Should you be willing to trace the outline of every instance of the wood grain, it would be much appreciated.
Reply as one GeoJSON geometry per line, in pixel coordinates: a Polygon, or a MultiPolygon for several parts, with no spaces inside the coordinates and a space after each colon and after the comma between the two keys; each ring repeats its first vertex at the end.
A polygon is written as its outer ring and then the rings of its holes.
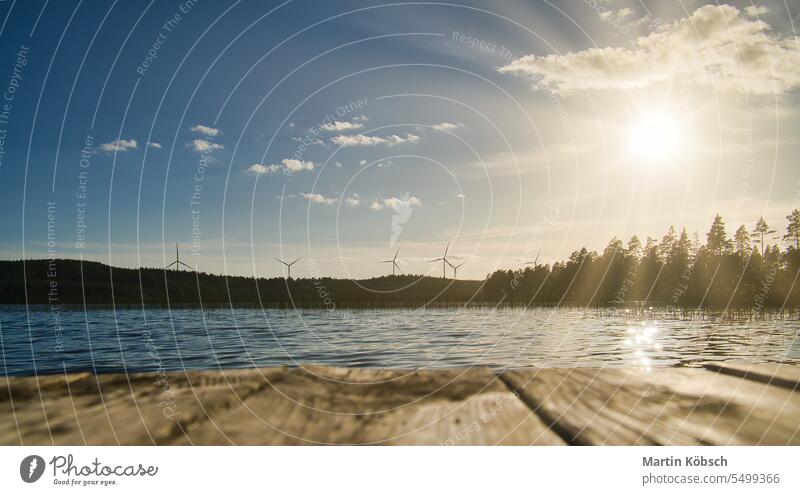
{"type": "Polygon", "coordinates": [[[800,443],[797,420],[800,416],[800,395],[782,388],[741,379],[700,369],[674,368],[653,369],[649,371],[610,369],[561,369],[519,370],[506,373],[502,377],[520,393],[521,397],[570,443],[585,445],[795,445],[800,443]]]}
{"type": "Polygon", "coordinates": [[[718,362],[711,362],[704,365],[706,369],[734,376],[762,382],[773,385],[787,388],[794,391],[800,390],[800,367],[783,364],[742,364],[718,362]]]}
{"type": "Polygon", "coordinates": [[[791,366],[709,363],[703,368],[657,368],[649,372],[632,369],[520,369],[497,373],[482,367],[436,370],[409,370],[315,366],[231,370],[97,375],[86,373],[0,378],[0,445],[521,445],[796,445],[800,444],[800,395],[797,391],[800,369],[791,366]]]}

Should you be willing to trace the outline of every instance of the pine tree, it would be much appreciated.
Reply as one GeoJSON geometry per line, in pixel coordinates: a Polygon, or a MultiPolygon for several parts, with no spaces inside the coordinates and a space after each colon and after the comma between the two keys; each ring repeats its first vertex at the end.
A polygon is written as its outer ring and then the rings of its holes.
{"type": "Polygon", "coordinates": [[[764,246],[765,237],[776,232],[776,231],[771,229],[766,222],[763,217],[759,217],[758,221],[756,223],[755,227],[752,232],[752,235],[759,237],[761,247],[761,251],[762,257],[764,254],[765,244],[764,246]]]}
{"type": "Polygon", "coordinates": [[[749,233],[745,225],[741,225],[737,230],[734,235],[734,244],[736,253],[743,257],[747,256],[749,254],[751,246],[750,247],[751,242],[749,233]]]}
{"type": "Polygon", "coordinates": [[[633,235],[628,243],[628,251],[629,255],[637,259],[641,257],[642,253],[642,244],[638,236],[633,235]]]}
{"type": "Polygon", "coordinates": [[[660,246],[660,257],[666,260],[674,248],[676,240],[676,231],[674,226],[670,226],[668,232],[664,236],[661,241],[660,246]]]}
{"type": "Polygon", "coordinates": [[[730,249],[731,244],[725,231],[725,224],[721,216],[717,214],[707,235],[707,246],[710,251],[715,253],[721,257],[723,253],[730,249]]]}
{"type": "MultiPolygon", "coordinates": [[[[667,294],[661,293],[663,300],[668,300],[685,280],[691,263],[691,242],[687,232],[684,228],[678,237],[672,242],[672,246],[664,261],[665,263],[662,275],[663,280],[668,292],[667,294]]],[[[682,290],[686,290],[685,286],[682,290]]]]}
{"type": "Polygon", "coordinates": [[[696,230],[693,234],[691,244],[690,252],[692,259],[696,259],[702,245],[701,246],[700,235],[696,230]]]}
{"type": "Polygon", "coordinates": [[[690,260],[691,256],[692,243],[685,228],[683,228],[680,235],[674,245],[674,249],[672,254],[672,258],[688,264],[690,260]]]}
{"type": "Polygon", "coordinates": [[[800,250],[800,209],[795,209],[786,217],[789,222],[786,233],[782,239],[789,242],[794,241],[795,247],[796,250],[800,250]]]}

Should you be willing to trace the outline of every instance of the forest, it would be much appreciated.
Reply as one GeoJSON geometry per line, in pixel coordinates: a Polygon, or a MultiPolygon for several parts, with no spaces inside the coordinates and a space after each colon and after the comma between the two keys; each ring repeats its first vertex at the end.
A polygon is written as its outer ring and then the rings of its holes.
{"type": "Polygon", "coordinates": [[[491,274],[482,290],[484,300],[497,300],[501,298],[514,303],[557,303],[586,306],[621,306],[633,304],[668,306],[679,308],[749,308],[757,311],[767,308],[800,307],[800,290],[796,286],[800,261],[800,210],[795,209],[787,216],[788,224],[782,236],[761,217],[750,227],[741,224],[729,237],[723,217],[716,215],[703,241],[698,234],[689,235],[685,228],[679,232],[672,226],[660,240],[649,237],[644,241],[634,235],[627,243],[615,238],[611,240],[601,254],[584,248],[572,253],[567,261],[515,270],[497,271],[491,274]],[[784,251],[773,241],[778,239],[786,243],[787,247],[784,251]]]}
{"type": "Polygon", "coordinates": [[[50,260],[0,261],[0,304],[136,305],[222,305],[323,308],[386,307],[421,307],[427,305],[502,304],[616,307],[645,306],[722,310],[732,308],[758,310],[800,307],[800,290],[796,287],[800,266],[800,209],[789,213],[785,230],[780,233],[760,217],[751,227],[740,225],[730,237],[723,218],[717,214],[704,237],[671,227],[661,239],[632,237],[626,243],[614,237],[600,254],[583,248],[572,253],[567,260],[493,272],[483,280],[459,280],[413,275],[385,276],[362,280],[324,278],[270,279],[147,268],[138,269],[110,267],[101,263],[63,259],[50,260]],[[783,250],[776,240],[787,246],[783,250]]]}

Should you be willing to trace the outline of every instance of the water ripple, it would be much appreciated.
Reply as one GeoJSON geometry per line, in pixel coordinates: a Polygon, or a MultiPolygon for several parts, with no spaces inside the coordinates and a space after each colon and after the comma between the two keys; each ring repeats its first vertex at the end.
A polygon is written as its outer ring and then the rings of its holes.
{"type": "Polygon", "coordinates": [[[89,312],[58,311],[58,329],[52,312],[0,309],[1,355],[0,374],[17,375],[71,371],[105,372],[232,368],[318,363],[345,366],[432,368],[479,365],[498,367],[540,366],[555,367],[594,367],[601,366],[649,368],[714,360],[732,360],[752,362],[800,362],[799,321],[768,319],[737,324],[710,324],[705,320],[628,321],[624,316],[607,316],[579,310],[491,310],[477,309],[369,310],[347,312],[238,309],[232,310],[93,310],[89,312]]]}

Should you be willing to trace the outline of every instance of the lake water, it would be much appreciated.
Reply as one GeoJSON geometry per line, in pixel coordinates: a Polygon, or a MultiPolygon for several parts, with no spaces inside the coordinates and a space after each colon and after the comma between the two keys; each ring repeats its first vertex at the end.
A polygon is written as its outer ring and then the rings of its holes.
{"type": "Polygon", "coordinates": [[[751,362],[800,362],[800,320],[769,318],[725,325],[708,319],[670,320],[642,317],[633,318],[622,312],[609,315],[591,310],[456,309],[328,311],[324,310],[191,309],[105,310],[75,311],[63,310],[26,311],[24,307],[0,307],[0,375],[20,375],[90,370],[98,373],[128,371],[237,368],[316,363],[343,366],[419,368],[434,368],[482,365],[497,367],[651,367],[681,364],[694,365],[707,360],[731,360],[751,362]]]}

